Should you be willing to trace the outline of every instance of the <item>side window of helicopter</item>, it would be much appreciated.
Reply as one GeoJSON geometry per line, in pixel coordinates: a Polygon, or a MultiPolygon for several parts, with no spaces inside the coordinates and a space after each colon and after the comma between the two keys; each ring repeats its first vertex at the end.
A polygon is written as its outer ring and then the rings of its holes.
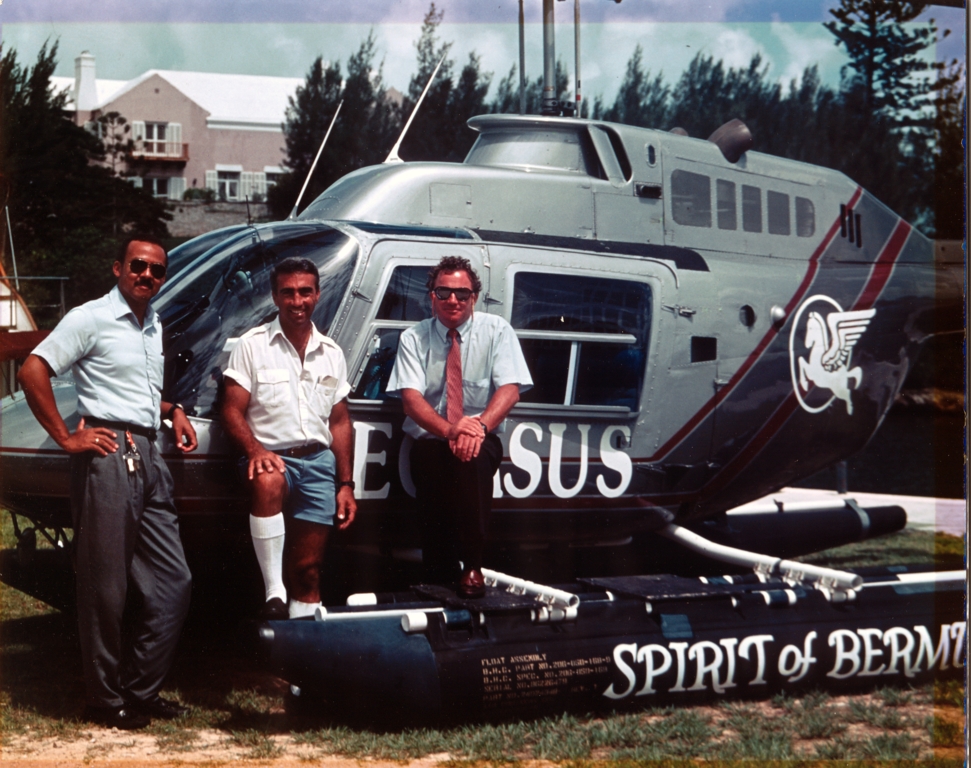
{"type": "Polygon", "coordinates": [[[761,189],[758,187],[746,185],[742,185],[742,198],[743,230],[747,232],[752,232],[757,233],[762,231],[762,212],[761,189]]]}
{"type": "Polygon", "coordinates": [[[815,217],[814,206],[811,200],[797,196],[795,199],[796,221],[796,232],[798,237],[812,237],[815,231],[815,217]]]}
{"type": "Polygon", "coordinates": [[[376,317],[378,327],[374,331],[366,357],[360,372],[360,378],[351,395],[352,399],[384,400],[386,388],[395,360],[401,332],[415,323],[431,316],[431,306],[426,283],[430,266],[400,266],[395,268],[381,302],[376,317]]]}
{"type": "Polygon", "coordinates": [[[711,206],[711,185],[709,176],[682,170],[674,170],[671,175],[671,198],[672,212],[675,222],[686,226],[701,227],[711,227],[712,223],[711,206]]]}
{"type": "Polygon", "coordinates": [[[768,230],[770,234],[787,235],[791,234],[789,195],[771,190],[767,190],[768,230]]]}
{"type": "Polygon", "coordinates": [[[721,179],[716,179],[717,222],[718,228],[724,230],[737,230],[736,183],[721,179]]]}
{"type": "Polygon", "coordinates": [[[518,334],[535,386],[522,394],[521,402],[566,406],[617,406],[636,411],[647,359],[652,299],[650,287],[641,282],[587,276],[525,272],[515,274],[511,324],[518,334]]]}

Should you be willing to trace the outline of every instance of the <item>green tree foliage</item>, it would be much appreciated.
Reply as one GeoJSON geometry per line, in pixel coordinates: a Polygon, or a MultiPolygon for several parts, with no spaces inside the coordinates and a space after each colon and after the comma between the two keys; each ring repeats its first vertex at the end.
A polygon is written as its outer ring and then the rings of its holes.
{"type": "Polygon", "coordinates": [[[643,48],[638,44],[627,65],[625,75],[613,105],[601,113],[596,104],[594,115],[608,121],[644,127],[653,127],[666,124],[669,119],[669,106],[670,88],[664,84],[660,72],[652,79],[650,72],[643,71],[643,48]]]}
{"type": "MultiPolygon", "coordinates": [[[[52,92],[50,80],[56,66],[57,46],[43,46],[33,67],[21,66],[14,50],[8,49],[0,58],[0,93],[3,99],[0,120],[0,196],[9,210],[20,275],[69,276],[66,294],[69,307],[101,294],[114,282],[109,268],[119,240],[129,229],[158,236],[167,236],[165,204],[127,182],[113,171],[105,145],[96,135],[76,125],[65,110],[67,95],[52,92]]],[[[57,291],[44,283],[23,283],[23,292],[29,304],[57,304],[57,291]]],[[[0,251],[7,266],[9,241],[4,215],[0,251]]],[[[56,314],[39,313],[38,321],[56,321],[56,314]]],[[[106,124],[124,132],[118,115],[106,124]]]]}
{"type": "Polygon", "coordinates": [[[372,32],[348,60],[346,78],[342,77],[340,61],[324,66],[322,57],[318,57],[311,66],[304,83],[290,99],[283,131],[285,135],[288,171],[269,192],[268,201],[274,217],[285,218],[291,211],[339,103],[344,102],[336,122],[300,204],[301,210],[335,181],[355,169],[382,162],[393,142],[401,120],[397,107],[386,98],[381,65],[375,66],[375,40],[372,32]]]}
{"type": "Polygon", "coordinates": [[[429,79],[440,61],[441,65],[399,151],[400,156],[407,160],[429,160],[461,162],[474,142],[477,135],[465,123],[470,117],[487,112],[485,98],[491,83],[492,73],[481,73],[479,56],[473,51],[456,80],[453,76],[455,62],[447,57],[452,43],[440,41],[438,29],[444,15],[433,2],[424,19],[421,35],[416,43],[418,70],[410,80],[409,89],[402,103],[402,117],[406,120],[413,110],[429,79]]]}
{"type": "Polygon", "coordinates": [[[965,207],[966,201],[965,173],[966,167],[966,145],[965,141],[966,105],[965,68],[955,62],[951,66],[949,71],[942,72],[942,83],[936,91],[935,105],[936,109],[935,129],[937,141],[934,151],[934,170],[933,199],[936,236],[943,239],[964,239],[966,235],[965,207]]]}

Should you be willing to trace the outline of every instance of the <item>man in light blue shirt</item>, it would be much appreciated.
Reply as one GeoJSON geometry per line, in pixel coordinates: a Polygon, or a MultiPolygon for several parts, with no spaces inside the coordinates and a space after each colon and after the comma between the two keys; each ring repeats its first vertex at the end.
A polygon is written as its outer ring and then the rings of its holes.
{"type": "Polygon", "coordinates": [[[402,333],[387,392],[400,392],[406,417],[404,430],[416,439],[410,455],[421,532],[425,578],[432,582],[453,583],[459,574],[458,561],[464,564],[456,589],[464,597],[481,597],[485,591],[481,570],[492,500],[492,479],[502,459],[503,447],[496,433],[523,391],[533,384],[516,335],[507,322],[498,316],[473,312],[482,284],[467,258],[446,256],[428,275],[433,316],[402,333]]]}
{"type": "Polygon", "coordinates": [[[105,726],[132,729],[144,727],[153,718],[169,719],[185,714],[186,708],[157,695],[169,670],[189,604],[191,578],[183,552],[173,500],[172,478],[154,443],[163,416],[171,420],[178,450],[189,453],[197,446],[196,434],[181,406],[161,401],[163,375],[161,325],[149,303],[164,282],[167,258],[163,247],[149,237],[130,238],[112,268],[118,284],[105,296],[73,309],[25,361],[18,378],[32,412],[57,444],[71,455],[72,552],[76,571],[78,621],[87,698],[86,719],[105,726]],[[78,394],[79,425],[71,432],[58,411],[49,377],[72,371],[78,394]],[[123,642],[122,616],[130,588],[143,598],[127,644],[123,642]]]}

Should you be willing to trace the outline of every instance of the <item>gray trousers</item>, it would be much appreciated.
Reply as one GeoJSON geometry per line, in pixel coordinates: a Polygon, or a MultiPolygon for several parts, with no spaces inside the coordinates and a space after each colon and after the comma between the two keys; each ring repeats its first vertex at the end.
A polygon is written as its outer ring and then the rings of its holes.
{"type": "Polygon", "coordinates": [[[189,605],[192,578],[185,560],[174,504],[172,478],[152,440],[132,434],[142,459],[139,471],[130,475],[122,457],[126,450],[124,432],[117,431],[118,452],[102,457],[90,452],[71,456],[71,497],[74,528],[73,548],[77,586],[77,606],[83,670],[88,702],[91,706],[108,707],[152,699],[158,692],[171,665],[189,605]],[[130,632],[130,641],[123,646],[122,619],[130,588],[140,597],[130,632]]]}

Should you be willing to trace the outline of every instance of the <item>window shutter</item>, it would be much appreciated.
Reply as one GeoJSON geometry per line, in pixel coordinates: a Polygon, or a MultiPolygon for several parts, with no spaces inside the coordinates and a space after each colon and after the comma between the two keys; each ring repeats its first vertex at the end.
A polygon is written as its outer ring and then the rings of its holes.
{"type": "Polygon", "coordinates": [[[266,192],[266,174],[262,172],[255,172],[253,175],[253,192],[257,194],[257,192],[265,198],[266,192]]]}
{"type": "Polygon", "coordinates": [[[168,123],[166,134],[166,154],[170,156],[175,156],[177,157],[182,155],[182,141],[181,124],[177,123],[168,123]]]}
{"type": "Polygon", "coordinates": [[[173,177],[169,179],[168,188],[168,199],[178,201],[182,200],[185,190],[185,177],[173,177]]]}
{"type": "Polygon", "coordinates": [[[130,177],[130,180],[133,186],[137,188],[143,188],[143,178],[136,176],[133,177],[130,177]]]}
{"type": "Polygon", "coordinates": [[[216,191],[218,182],[218,176],[217,171],[213,170],[206,170],[205,173],[205,184],[206,188],[216,191]]]}
{"type": "Polygon", "coordinates": [[[137,121],[132,121],[132,139],[135,141],[145,141],[145,121],[137,121]]]}
{"type": "Polygon", "coordinates": [[[251,172],[241,172],[240,197],[242,199],[249,199],[251,196],[253,191],[253,180],[254,174],[251,172]]]}

